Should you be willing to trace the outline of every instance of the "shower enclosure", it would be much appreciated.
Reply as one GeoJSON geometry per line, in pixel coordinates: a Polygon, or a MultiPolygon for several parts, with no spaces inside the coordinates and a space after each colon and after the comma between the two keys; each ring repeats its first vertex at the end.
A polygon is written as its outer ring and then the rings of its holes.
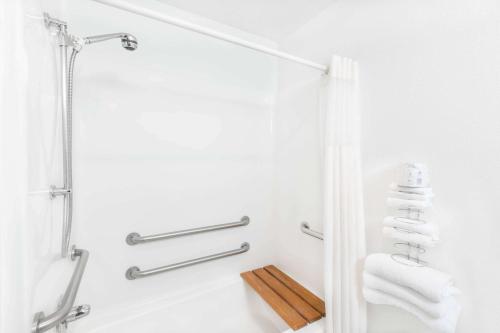
{"type": "MultiPolygon", "coordinates": [[[[304,93],[316,100],[326,66],[275,50],[272,42],[205,20],[203,32],[195,24],[179,28],[183,20],[169,22],[171,12],[182,18],[185,13],[151,1],[141,15],[91,1],[78,0],[70,3],[64,11],[52,10],[45,16],[26,17],[46,44],[42,58],[51,63],[52,74],[44,79],[54,86],[44,113],[31,113],[29,147],[33,151],[30,162],[33,168],[39,168],[28,185],[30,217],[37,220],[28,261],[35,264],[26,283],[32,287],[22,309],[32,322],[31,332],[59,331],[78,332],[156,332],[166,327],[173,332],[286,332],[289,326],[238,276],[242,272],[274,263],[323,298],[323,247],[321,238],[303,232],[301,225],[305,220],[313,231],[321,234],[321,199],[320,108],[302,113],[291,113],[279,107],[279,101],[290,93],[277,80],[281,66],[296,66],[304,76],[304,93]],[[125,54],[116,43],[134,52],[125,54]],[[39,122],[44,116],[51,119],[47,124],[39,122]],[[128,31],[124,33],[101,34],[111,31],[128,31]],[[151,12],[163,19],[153,20],[151,12]]],[[[319,321],[304,328],[302,332],[320,332],[323,324],[319,321]]]]}

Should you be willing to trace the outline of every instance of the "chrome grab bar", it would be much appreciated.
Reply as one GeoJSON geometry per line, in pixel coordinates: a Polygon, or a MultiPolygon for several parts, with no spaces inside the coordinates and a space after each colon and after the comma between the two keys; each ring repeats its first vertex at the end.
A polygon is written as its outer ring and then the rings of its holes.
{"type": "Polygon", "coordinates": [[[128,280],[132,280],[142,278],[161,273],[174,270],[185,267],[191,266],[202,263],[227,257],[244,253],[250,250],[250,243],[245,242],[241,244],[241,246],[239,249],[227,251],[211,255],[189,260],[168,265],[152,269],[142,271],[136,266],[131,267],[127,270],[125,275],[128,280]]]}
{"type": "Polygon", "coordinates": [[[323,233],[316,231],[312,230],[307,222],[302,222],[301,224],[301,228],[302,232],[318,239],[323,240],[323,233]]]}
{"type": "Polygon", "coordinates": [[[74,260],[78,257],[79,259],[72,276],[69,284],[65,292],[57,311],[47,316],[45,316],[43,312],[38,312],[35,316],[32,328],[32,333],[40,333],[45,332],[64,322],[73,309],[73,306],[86,265],[88,260],[89,254],[88,250],[77,249],[73,246],[71,253],[71,259],[74,260]]]}
{"type": "Polygon", "coordinates": [[[127,235],[126,239],[126,243],[130,245],[134,245],[142,243],[150,242],[185,236],[201,233],[219,230],[237,227],[249,225],[251,219],[247,216],[243,216],[238,222],[234,222],[214,225],[210,226],[188,229],[177,231],[158,234],[151,235],[147,236],[142,236],[139,234],[134,232],[127,235]]]}

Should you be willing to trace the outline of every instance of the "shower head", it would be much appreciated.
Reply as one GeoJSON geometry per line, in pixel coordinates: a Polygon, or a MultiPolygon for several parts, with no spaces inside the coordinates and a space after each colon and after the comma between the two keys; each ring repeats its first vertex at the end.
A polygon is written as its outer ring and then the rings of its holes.
{"type": "Polygon", "coordinates": [[[136,38],[132,35],[128,34],[121,38],[122,47],[126,49],[127,50],[132,51],[136,50],[138,46],[138,42],[136,38]]]}
{"type": "Polygon", "coordinates": [[[136,38],[132,35],[128,33],[115,33],[113,34],[109,34],[93,36],[88,37],[84,38],[85,44],[91,44],[117,38],[120,38],[123,49],[124,48],[127,50],[132,51],[136,50],[138,46],[138,42],[136,38]]]}

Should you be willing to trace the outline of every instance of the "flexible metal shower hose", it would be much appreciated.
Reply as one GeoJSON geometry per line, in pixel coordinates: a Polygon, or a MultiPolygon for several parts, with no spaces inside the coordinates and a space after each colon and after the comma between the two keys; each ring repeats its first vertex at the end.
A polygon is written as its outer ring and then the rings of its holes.
{"type": "Polygon", "coordinates": [[[65,196],[64,209],[64,215],[63,234],[64,236],[62,246],[62,253],[64,257],[69,252],[72,224],[73,210],[72,165],[72,115],[73,93],[73,77],[75,60],[79,50],[73,49],[72,53],[70,57],[67,78],[67,117],[65,127],[66,125],[66,139],[67,143],[65,147],[64,146],[65,152],[64,153],[66,157],[66,180],[65,178],[66,188],[70,192],[65,196]]]}

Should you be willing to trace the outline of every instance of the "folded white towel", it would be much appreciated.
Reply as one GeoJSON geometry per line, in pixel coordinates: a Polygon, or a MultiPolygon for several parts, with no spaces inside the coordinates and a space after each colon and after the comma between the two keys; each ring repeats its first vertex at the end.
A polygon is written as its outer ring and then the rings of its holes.
{"type": "Polygon", "coordinates": [[[394,190],[390,190],[389,192],[389,196],[402,199],[416,200],[423,201],[430,200],[434,197],[434,193],[424,194],[413,193],[409,192],[400,190],[396,191],[394,190]]]}
{"type": "Polygon", "coordinates": [[[389,187],[391,190],[396,191],[415,194],[425,195],[430,196],[434,196],[433,192],[431,187],[414,187],[402,186],[398,185],[395,183],[391,183],[389,187]]]}
{"type": "Polygon", "coordinates": [[[450,308],[455,307],[457,302],[454,296],[449,296],[443,299],[441,302],[437,303],[431,301],[427,298],[409,288],[396,284],[368,273],[364,271],[363,275],[364,287],[382,292],[394,297],[398,298],[415,306],[432,318],[440,318],[446,316],[450,308]]]}
{"type": "Polygon", "coordinates": [[[414,305],[383,292],[367,288],[363,288],[363,292],[365,299],[369,302],[374,304],[395,306],[404,310],[412,314],[418,318],[428,326],[434,330],[444,333],[454,333],[456,329],[456,326],[461,309],[460,305],[456,302],[450,306],[448,313],[445,316],[438,319],[431,317],[414,305]]]}
{"type": "Polygon", "coordinates": [[[439,240],[439,229],[437,225],[430,223],[426,223],[423,221],[416,220],[400,217],[388,216],[383,219],[383,225],[387,227],[394,227],[411,231],[424,235],[430,236],[433,240],[439,240]]]}
{"type": "Polygon", "coordinates": [[[368,255],[365,261],[365,271],[371,274],[400,285],[405,286],[421,294],[434,302],[439,302],[451,295],[457,294],[457,289],[453,287],[454,281],[450,275],[429,267],[414,267],[401,264],[393,260],[389,254],[381,253],[368,255]]]}
{"type": "Polygon", "coordinates": [[[418,233],[412,232],[411,231],[407,232],[393,227],[383,227],[383,234],[388,237],[413,244],[418,244],[424,247],[433,247],[437,244],[437,240],[429,236],[418,233]]]}
{"type": "Polygon", "coordinates": [[[432,207],[432,202],[429,200],[422,201],[420,200],[412,200],[389,197],[388,199],[387,197],[387,204],[389,207],[400,208],[414,208],[423,209],[427,208],[432,207]]]}

